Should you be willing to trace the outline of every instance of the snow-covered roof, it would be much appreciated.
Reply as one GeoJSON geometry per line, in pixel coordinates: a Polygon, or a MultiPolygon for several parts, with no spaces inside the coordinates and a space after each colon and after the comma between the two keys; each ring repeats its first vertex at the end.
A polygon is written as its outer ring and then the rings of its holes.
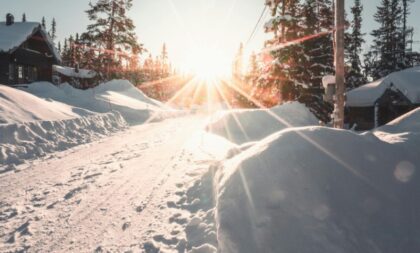
{"type": "Polygon", "coordinates": [[[86,78],[88,79],[93,78],[98,74],[94,71],[92,70],[83,69],[79,69],[77,73],[75,69],[76,68],[65,67],[63,66],[53,65],[53,70],[63,75],[69,77],[82,78],[86,78]]]}
{"type": "Polygon", "coordinates": [[[402,92],[412,103],[419,104],[420,102],[420,67],[416,67],[393,73],[383,78],[373,82],[352,90],[347,93],[347,106],[356,107],[360,107],[373,106],[378,99],[383,95],[385,91],[389,88],[402,92]]]}
{"type": "Polygon", "coordinates": [[[6,22],[0,22],[0,52],[12,53],[16,49],[30,37],[39,30],[56,58],[61,62],[61,58],[54,45],[54,44],[46,31],[41,27],[40,23],[36,22],[16,22],[11,25],[6,25],[6,22]]]}

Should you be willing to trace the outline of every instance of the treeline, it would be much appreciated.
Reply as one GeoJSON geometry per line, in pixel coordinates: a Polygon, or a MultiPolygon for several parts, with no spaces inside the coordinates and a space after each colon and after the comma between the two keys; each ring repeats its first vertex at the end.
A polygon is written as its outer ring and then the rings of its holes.
{"type": "MultiPolygon", "coordinates": [[[[57,49],[61,55],[64,66],[83,68],[95,70],[99,75],[99,79],[103,80],[116,79],[126,79],[135,84],[162,79],[174,74],[174,70],[169,60],[167,48],[164,43],[160,54],[154,57],[150,52],[145,59],[140,59],[147,51],[137,38],[135,31],[135,26],[131,18],[127,16],[128,11],[132,8],[132,0],[98,0],[89,2],[89,8],[85,11],[90,21],[85,32],[73,34],[56,44],[57,49]]],[[[47,28],[46,21],[44,17],[40,23],[49,34],[54,43],[58,37],[56,37],[57,25],[54,18],[51,23],[51,28],[47,28]]],[[[24,14],[22,20],[26,20],[26,15],[24,14]]]]}
{"type": "MultiPolygon", "coordinates": [[[[308,94],[322,98],[322,76],[334,74],[334,46],[333,42],[334,30],[334,3],[330,0],[267,0],[266,3],[271,12],[272,18],[265,26],[265,32],[274,35],[271,39],[266,41],[264,51],[258,55],[252,54],[248,64],[249,68],[244,75],[245,82],[252,86],[252,95],[268,106],[276,104],[282,101],[294,100],[308,94]]],[[[346,63],[346,85],[348,90],[364,84],[370,80],[375,80],[396,71],[411,67],[420,64],[419,53],[413,52],[412,47],[413,28],[409,27],[407,22],[411,4],[414,0],[382,0],[374,17],[379,27],[371,32],[373,43],[368,51],[363,56],[363,47],[365,43],[365,35],[362,31],[362,17],[363,7],[360,0],[355,0],[351,12],[350,19],[347,23],[345,43],[346,63]]]]}

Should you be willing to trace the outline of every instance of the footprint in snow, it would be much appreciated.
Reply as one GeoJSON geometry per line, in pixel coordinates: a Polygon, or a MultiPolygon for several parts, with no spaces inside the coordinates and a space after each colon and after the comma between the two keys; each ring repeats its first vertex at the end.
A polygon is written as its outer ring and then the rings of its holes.
{"type": "Polygon", "coordinates": [[[67,193],[64,197],[65,200],[71,199],[73,197],[78,193],[84,189],[88,188],[86,187],[88,186],[80,186],[78,187],[73,189],[67,193]]]}
{"type": "Polygon", "coordinates": [[[11,244],[15,243],[16,239],[16,235],[17,233],[20,237],[23,236],[32,236],[32,234],[29,229],[30,221],[30,219],[23,224],[17,228],[16,229],[16,230],[10,233],[10,235],[9,239],[5,242],[11,244]]]}
{"type": "Polygon", "coordinates": [[[175,237],[167,238],[163,235],[156,235],[152,237],[156,242],[160,242],[165,244],[168,245],[174,245],[178,243],[179,241],[179,239],[175,237]]]}
{"type": "Polygon", "coordinates": [[[131,223],[129,222],[125,222],[122,226],[122,230],[124,231],[130,227],[131,225],[131,223]]]}
{"type": "Polygon", "coordinates": [[[18,213],[16,208],[13,208],[10,204],[2,202],[0,204],[0,221],[7,221],[11,219],[16,216],[17,216],[18,213]]]}

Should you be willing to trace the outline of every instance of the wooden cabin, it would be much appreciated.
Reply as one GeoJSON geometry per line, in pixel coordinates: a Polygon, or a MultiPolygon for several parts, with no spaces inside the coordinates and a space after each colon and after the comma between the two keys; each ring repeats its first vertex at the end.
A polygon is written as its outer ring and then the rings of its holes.
{"type": "Polygon", "coordinates": [[[393,73],[384,78],[349,91],[346,95],[347,98],[345,114],[345,121],[349,127],[358,130],[369,130],[384,125],[398,117],[420,106],[420,67],[416,67],[393,73]]]}
{"type": "Polygon", "coordinates": [[[52,65],[61,63],[61,59],[55,47],[48,34],[42,27],[40,23],[34,22],[14,22],[14,18],[11,14],[7,14],[6,22],[0,22],[0,84],[11,85],[17,85],[26,84],[37,81],[47,81],[52,82],[52,65]]]}

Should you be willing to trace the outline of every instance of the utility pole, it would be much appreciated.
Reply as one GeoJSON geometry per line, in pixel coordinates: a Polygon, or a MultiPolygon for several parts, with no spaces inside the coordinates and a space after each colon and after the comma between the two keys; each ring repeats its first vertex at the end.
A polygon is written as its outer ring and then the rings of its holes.
{"type": "Polygon", "coordinates": [[[345,83],[344,70],[344,34],[345,24],[344,13],[345,11],[344,0],[336,0],[335,9],[335,61],[336,83],[336,93],[334,113],[334,128],[344,128],[344,109],[345,99],[344,94],[345,90],[344,81],[345,83]]]}

